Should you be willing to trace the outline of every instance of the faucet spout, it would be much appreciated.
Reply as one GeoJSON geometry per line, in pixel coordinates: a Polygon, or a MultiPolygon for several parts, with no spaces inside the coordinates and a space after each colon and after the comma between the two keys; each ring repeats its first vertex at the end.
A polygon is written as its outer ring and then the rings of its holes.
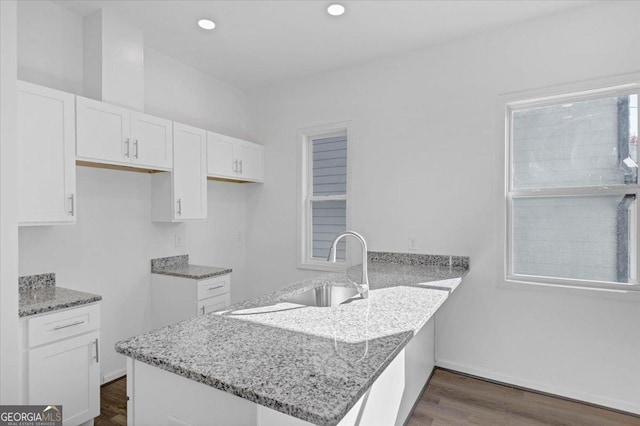
{"type": "Polygon", "coordinates": [[[359,234],[353,231],[345,231],[338,235],[334,240],[329,250],[328,261],[335,263],[337,259],[336,248],[339,241],[348,236],[354,237],[356,239],[360,242],[362,249],[362,274],[361,283],[356,285],[358,292],[362,298],[368,298],[369,292],[369,288],[367,256],[367,245],[365,239],[359,234]]]}

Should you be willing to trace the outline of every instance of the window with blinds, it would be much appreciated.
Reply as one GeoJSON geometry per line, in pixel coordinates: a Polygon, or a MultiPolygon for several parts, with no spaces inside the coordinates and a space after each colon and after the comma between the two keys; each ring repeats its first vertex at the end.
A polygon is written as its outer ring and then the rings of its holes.
{"type": "MultiPolygon", "coordinates": [[[[312,223],[312,257],[323,259],[328,258],[330,245],[338,234],[346,230],[347,160],[347,134],[333,137],[323,137],[311,140],[312,148],[312,194],[310,198],[312,223]]],[[[345,242],[341,241],[337,248],[337,259],[345,260],[346,255],[345,242]]]]}
{"type": "MultiPolygon", "coordinates": [[[[348,137],[346,128],[339,129],[333,128],[303,136],[303,169],[302,183],[303,181],[302,199],[304,207],[302,214],[302,253],[301,264],[330,268],[335,266],[326,262],[331,244],[336,236],[347,229],[347,143],[348,137]]],[[[344,240],[338,244],[336,255],[339,261],[346,261],[346,244],[344,240]]]]}

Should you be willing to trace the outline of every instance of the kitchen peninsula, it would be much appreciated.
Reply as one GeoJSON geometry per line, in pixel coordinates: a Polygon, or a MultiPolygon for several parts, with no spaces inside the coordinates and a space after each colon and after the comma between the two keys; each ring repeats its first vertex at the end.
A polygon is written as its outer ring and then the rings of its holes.
{"type": "MultiPolygon", "coordinates": [[[[191,424],[257,425],[308,425],[403,424],[410,414],[434,367],[435,314],[469,270],[469,258],[462,257],[369,252],[370,297],[366,300],[357,296],[335,307],[327,308],[300,305],[286,300],[311,288],[325,285],[352,286],[352,281],[345,274],[331,273],[290,285],[274,293],[237,304],[222,311],[197,317],[119,342],[115,349],[128,357],[128,418],[131,425],[158,424],[184,425],[191,424]]],[[[351,267],[348,275],[358,272],[358,267],[351,267]]]]}

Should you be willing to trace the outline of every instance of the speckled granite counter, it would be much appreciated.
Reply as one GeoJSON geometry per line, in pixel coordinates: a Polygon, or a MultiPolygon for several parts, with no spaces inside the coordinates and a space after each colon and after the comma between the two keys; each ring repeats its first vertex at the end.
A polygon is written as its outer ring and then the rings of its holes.
{"type": "MultiPolygon", "coordinates": [[[[375,261],[370,253],[369,275],[371,287],[369,299],[354,298],[334,308],[317,308],[286,302],[287,298],[311,288],[330,283],[337,285],[351,285],[345,274],[332,273],[295,283],[269,295],[245,301],[216,314],[204,315],[117,343],[116,351],[135,359],[318,425],[336,425],[444,302],[468,270],[468,264],[455,264],[450,258],[445,262],[411,262],[399,263],[386,258],[375,261]]],[[[359,268],[350,268],[349,275],[359,268]]]]}
{"type": "Polygon", "coordinates": [[[181,255],[155,259],[151,259],[151,272],[157,274],[174,276],[191,279],[200,280],[217,276],[228,274],[232,272],[232,268],[224,268],[189,264],[189,255],[181,255]]]}
{"type": "Polygon", "coordinates": [[[101,296],[89,293],[64,288],[56,286],[54,273],[33,275],[19,278],[19,317],[24,317],[58,310],[91,303],[102,300],[101,296]]]}

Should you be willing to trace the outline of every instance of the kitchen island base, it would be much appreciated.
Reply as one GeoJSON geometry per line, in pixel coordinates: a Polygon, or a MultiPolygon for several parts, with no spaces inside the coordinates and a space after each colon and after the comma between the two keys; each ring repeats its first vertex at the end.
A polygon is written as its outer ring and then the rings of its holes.
{"type": "MultiPolygon", "coordinates": [[[[252,426],[309,426],[314,424],[229,393],[133,359],[127,358],[128,425],[141,426],[154,424],[176,426],[197,425],[252,426]]],[[[396,356],[364,394],[340,421],[328,424],[343,426],[369,425],[374,426],[397,426],[405,424],[431,375],[434,367],[435,321],[434,315],[396,356]]]]}

